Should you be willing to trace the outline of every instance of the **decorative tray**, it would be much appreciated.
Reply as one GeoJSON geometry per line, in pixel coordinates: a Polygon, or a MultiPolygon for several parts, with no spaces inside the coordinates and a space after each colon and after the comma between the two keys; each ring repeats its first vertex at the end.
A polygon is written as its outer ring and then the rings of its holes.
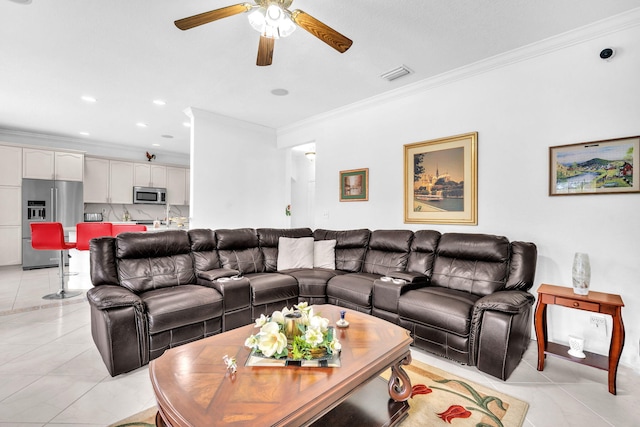
{"type": "Polygon", "coordinates": [[[313,367],[340,367],[341,365],[339,354],[326,355],[321,357],[308,360],[304,359],[300,360],[299,359],[283,358],[277,359],[273,357],[267,357],[257,354],[254,349],[250,354],[244,366],[255,367],[266,367],[270,366],[273,367],[290,366],[313,367]]]}

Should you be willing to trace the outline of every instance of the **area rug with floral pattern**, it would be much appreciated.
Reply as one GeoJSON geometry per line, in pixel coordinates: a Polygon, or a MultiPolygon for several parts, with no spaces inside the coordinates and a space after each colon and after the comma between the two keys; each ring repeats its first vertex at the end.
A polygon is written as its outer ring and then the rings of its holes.
{"type": "MultiPolygon", "coordinates": [[[[404,367],[410,378],[413,386],[408,415],[398,426],[403,427],[442,426],[450,425],[462,427],[519,427],[523,425],[528,408],[528,403],[489,388],[417,361],[413,361],[410,365],[404,367]]],[[[156,408],[150,408],[110,426],[111,427],[146,427],[155,426],[156,408]]],[[[381,376],[388,380],[390,371],[388,371],[381,376]]]]}

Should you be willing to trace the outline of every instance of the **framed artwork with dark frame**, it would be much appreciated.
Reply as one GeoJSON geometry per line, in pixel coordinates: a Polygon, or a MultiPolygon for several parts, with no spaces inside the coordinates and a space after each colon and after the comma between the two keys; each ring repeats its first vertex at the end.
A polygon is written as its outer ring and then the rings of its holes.
{"type": "Polygon", "coordinates": [[[339,176],[340,200],[341,202],[352,201],[368,201],[369,189],[369,168],[362,168],[364,169],[359,169],[340,171],[339,176]]]}
{"type": "Polygon", "coordinates": [[[478,133],[475,132],[456,136],[404,145],[404,223],[423,223],[477,225],[477,147],[478,133]]]}
{"type": "Polygon", "coordinates": [[[639,164],[640,136],[624,138],[605,140],[574,144],[550,147],[549,152],[550,163],[549,168],[549,196],[624,193],[640,193],[640,181],[634,178],[633,169],[639,164]]]}

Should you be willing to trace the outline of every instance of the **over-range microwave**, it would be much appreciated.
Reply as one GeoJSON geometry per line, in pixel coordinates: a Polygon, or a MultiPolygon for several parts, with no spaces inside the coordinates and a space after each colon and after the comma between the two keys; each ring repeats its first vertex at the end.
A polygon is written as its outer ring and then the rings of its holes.
{"type": "Polygon", "coordinates": [[[133,204],[166,204],[166,188],[139,187],[133,187],[133,204]]]}

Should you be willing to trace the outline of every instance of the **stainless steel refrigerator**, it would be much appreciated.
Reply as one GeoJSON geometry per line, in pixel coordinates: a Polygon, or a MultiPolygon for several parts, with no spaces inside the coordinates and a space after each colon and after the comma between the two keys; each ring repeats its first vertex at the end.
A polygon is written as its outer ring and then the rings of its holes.
{"type": "MultiPolygon", "coordinates": [[[[57,266],[59,261],[59,251],[34,250],[31,245],[31,236],[30,223],[35,222],[60,222],[63,226],[68,228],[75,227],[77,223],[83,221],[83,182],[27,179],[22,180],[22,264],[23,270],[57,266]]],[[[65,230],[65,240],[68,240],[68,230],[65,230]]]]}

